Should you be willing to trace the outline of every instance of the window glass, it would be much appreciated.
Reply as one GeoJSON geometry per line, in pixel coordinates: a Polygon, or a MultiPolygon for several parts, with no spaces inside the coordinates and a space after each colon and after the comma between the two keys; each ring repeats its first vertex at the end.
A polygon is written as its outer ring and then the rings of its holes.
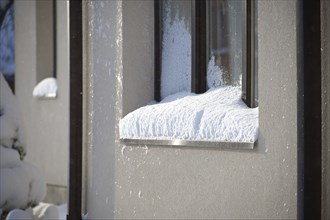
{"type": "Polygon", "coordinates": [[[168,0],[163,2],[162,15],[163,13],[162,24],[162,48],[161,57],[162,55],[161,64],[161,99],[171,94],[184,91],[191,91],[191,1],[187,0],[174,1],[168,0]]]}
{"type": "Polygon", "coordinates": [[[207,79],[209,88],[226,85],[239,86],[241,87],[243,62],[243,42],[242,38],[243,34],[243,7],[244,1],[226,0],[214,0],[208,1],[207,10],[207,50],[208,66],[207,79]]]}
{"type": "Polygon", "coordinates": [[[54,8],[55,1],[36,1],[37,31],[37,75],[37,83],[44,79],[50,77],[56,77],[56,51],[55,49],[56,45],[56,41],[55,37],[56,31],[55,6],[54,8]]]}

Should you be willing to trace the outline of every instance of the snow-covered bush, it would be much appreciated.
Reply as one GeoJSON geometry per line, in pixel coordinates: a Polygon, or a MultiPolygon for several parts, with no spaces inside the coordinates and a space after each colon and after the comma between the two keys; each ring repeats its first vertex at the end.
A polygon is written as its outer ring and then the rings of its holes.
{"type": "Polygon", "coordinates": [[[46,184],[44,179],[38,169],[31,164],[23,160],[26,153],[25,143],[22,130],[22,121],[20,117],[17,101],[6,81],[3,75],[0,72],[0,144],[0,213],[5,214],[9,212],[13,217],[23,215],[22,211],[11,211],[16,209],[20,209],[24,210],[37,205],[43,200],[46,194],[46,184]]]}

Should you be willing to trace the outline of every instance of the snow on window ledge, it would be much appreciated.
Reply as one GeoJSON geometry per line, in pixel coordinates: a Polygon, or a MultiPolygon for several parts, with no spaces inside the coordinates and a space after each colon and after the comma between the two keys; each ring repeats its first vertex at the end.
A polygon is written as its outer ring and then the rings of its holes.
{"type": "Polygon", "coordinates": [[[57,85],[57,81],[55,78],[51,77],[47,78],[46,78],[40,82],[36,85],[33,91],[33,96],[40,99],[55,99],[57,95],[58,86],[57,85]]]}
{"type": "Polygon", "coordinates": [[[177,145],[186,146],[204,146],[224,148],[253,149],[258,136],[258,108],[248,108],[241,99],[241,90],[237,87],[224,86],[210,89],[206,93],[198,95],[190,93],[178,93],[167,97],[159,103],[148,105],[138,109],[130,113],[120,120],[119,127],[121,142],[128,145],[169,145],[173,146],[177,145]]]}

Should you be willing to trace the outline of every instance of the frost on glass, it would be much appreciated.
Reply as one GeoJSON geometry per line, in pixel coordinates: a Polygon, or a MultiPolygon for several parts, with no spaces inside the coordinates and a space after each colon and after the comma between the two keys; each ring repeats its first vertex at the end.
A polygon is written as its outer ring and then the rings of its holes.
{"type": "Polygon", "coordinates": [[[208,64],[207,75],[207,84],[209,88],[223,86],[227,84],[226,80],[224,77],[224,71],[220,66],[216,65],[214,56],[212,56],[208,64]]]}
{"type": "Polygon", "coordinates": [[[163,35],[162,36],[162,53],[161,76],[161,98],[163,98],[174,93],[191,90],[191,33],[190,29],[191,15],[191,5],[190,1],[165,1],[164,4],[162,26],[163,35]]]}
{"type": "Polygon", "coordinates": [[[243,60],[243,51],[242,53],[243,43],[242,39],[243,33],[243,1],[227,0],[214,0],[209,2],[208,7],[208,33],[207,37],[208,43],[208,51],[209,61],[207,73],[208,86],[209,88],[228,85],[241,87],[243,60]]]}

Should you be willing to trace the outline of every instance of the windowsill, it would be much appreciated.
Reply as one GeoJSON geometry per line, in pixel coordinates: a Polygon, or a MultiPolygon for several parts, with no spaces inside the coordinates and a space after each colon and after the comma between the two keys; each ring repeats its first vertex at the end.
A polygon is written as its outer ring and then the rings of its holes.
{"type": "Polygon", "coordinates": [[[120,137],[124,143],[129,143],[134,145],[141,144],[173,146],[173,145],[202,147],[206,146],[227,149],[253,149],[258,136],[258,108],[251,109],[247,107],[241,99],[241,92],[239,88],[229,87],[218,87],[210,90],[202,94],[175,94],[164,99],[159,103],[151,104],[140,108],[126,115],[119,123],[119,129],[120,137]]]}
{"type": "Polygon", "coordinates": [[[236,150],[252,150],[256,147],[257,141],[253,142],[230,142],[226,141],[198,140],[193,140],[171,139],[137,139],[131,138],[133,139],[120,139],[121,143],[125,145],[133,145],[131,146],[137,145],[142,146],[140,145],[155,146],[175,146],[190,147],[213,148],[217,149],[236,150]]]}
{"type": "Polygon", "coordinates": [[[55,100],[57,98],[57,94],[55,93],[51,93],[47,94],[43,96],[36,96],[34,97],[38,100],[55,100]]]}

